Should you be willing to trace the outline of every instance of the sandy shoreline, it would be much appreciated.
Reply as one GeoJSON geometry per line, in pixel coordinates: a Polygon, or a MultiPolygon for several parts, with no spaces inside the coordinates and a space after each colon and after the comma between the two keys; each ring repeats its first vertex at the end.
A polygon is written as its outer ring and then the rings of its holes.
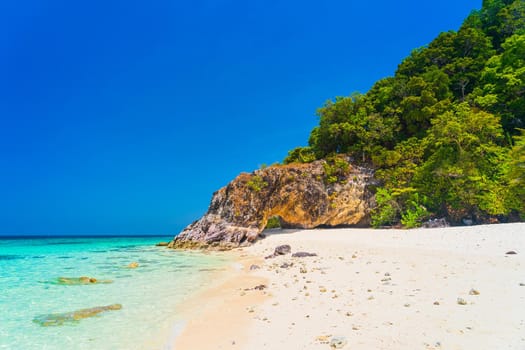
{"type": "Polygon", "coordinates": [[[296,231],[280,231],[251,246],[234,252],[243,268],[231,274],[225,283],[204,293],[194,301],[201,311],[195,313],[175,343],[175,349],[330,349],[330,341],[337,337],[346,343],[344,349],[525,349],[525,238],[525,223],[436,229],[396,230],[341,229],[296,231]],[[293,253],[299,251],[317,253],[317,257],[292,258],[290,254],[264,260],[280,244],[289,244],[293,253]],[[253,290],[260,283],[268,286],[263,290],[253,290]],[[262,268],[249,270],[254,263],[262,268]],[[518,254],[506,254],[511,250],[518,254]]]}

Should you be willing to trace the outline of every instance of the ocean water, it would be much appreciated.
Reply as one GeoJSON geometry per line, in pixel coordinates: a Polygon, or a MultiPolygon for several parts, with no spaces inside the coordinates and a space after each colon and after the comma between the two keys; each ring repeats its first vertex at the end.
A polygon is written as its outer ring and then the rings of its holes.
{"type": "Polygon", "coordinates": [[[232,262],[223,253],[207,254],[196,252],[182,252],[154,246],[158,241],[167,241],[170,237],[79,238],[0,239],[0,349],[171,349],[173,340],[184,324],[184,318],[176,311],[185,300],[212,283],[220,271],[226,269],[232,262]],[[111,305],[121,303],[122,309],[103,312],[91,317],[52,326],[43,326],[33,320],[42,320],[50,314],[67,313],[82,309],[111,305]],[[62,285],[57,283],[58,277],[76,277],[85,276],[114,281],[108,284],[62,285]],[[132,262],[138,262],[140,267],[133,269],[126,267],[132,262]]]}

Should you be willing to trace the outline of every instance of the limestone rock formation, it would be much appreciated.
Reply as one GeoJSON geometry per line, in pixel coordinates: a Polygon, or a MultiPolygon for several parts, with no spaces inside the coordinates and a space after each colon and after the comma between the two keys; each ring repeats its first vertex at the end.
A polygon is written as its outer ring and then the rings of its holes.
{"type": "Polygon", "coordinates": [[[257,170],[252,173],[242,173],[225,187],[215,192],[208,210],[204,216],[187,227],[168,245],[172,248],[205,248],[228,249],[249,244],[255,241],[266,225],[269,218],[278,217],[283,228],[300,228],[307,229],[322,226],[326,227],[345,226],[365,226],[369,224],[369,213],[373,197],[367,187],[373,182],[373,172],[368,169],[350,165],[346,159],[339,158],[329,163],[323,160],[307,164],[279,165],[257,170]]]}

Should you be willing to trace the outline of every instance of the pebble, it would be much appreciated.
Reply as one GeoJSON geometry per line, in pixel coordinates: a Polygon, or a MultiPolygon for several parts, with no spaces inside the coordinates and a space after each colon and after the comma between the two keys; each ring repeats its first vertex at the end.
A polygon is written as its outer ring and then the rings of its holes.
{"type": "Polygon", "coordinates": [[[347,343],[347,339],[345,337],[337,336],[338,337],[333,337],[330,342],[330,347],[336,349],[340,349],[344,347],[347,343]]]}
{"type": "Polygon", "coordinates": [[[515,255],[518,253],[515,251],[508,251],[504,254],[509,255],[515,255]]]}
{"type": "Polygon", "coordinates": [[[469,295],[479,295],[480,293],[479,291],[475,289],[471,289],[469,292],[469,295]]]}
{"type": "Polygon", "coordinates": [[[441,304],[437,301],[436,301],[432,304],[435,305],[439,305],[441,304]]]}
{"type": "Polygon", "coordinates": [[[253,264],[250,266],[250,270],[253,270],[260,269],[260,266],[258,265],[253,264]]]}
{"type": "Polygon", "coordinates": [[[466,299],[465,301],[463,298],[457,298],[457,304],[460,305],[467,305],[466,299]]]}
{"type": "Polygon", "coordinates": [[[304,273],[302,274],[307,273],[307,269],[303,267],[300,268],[300,273],[304,273]]]}

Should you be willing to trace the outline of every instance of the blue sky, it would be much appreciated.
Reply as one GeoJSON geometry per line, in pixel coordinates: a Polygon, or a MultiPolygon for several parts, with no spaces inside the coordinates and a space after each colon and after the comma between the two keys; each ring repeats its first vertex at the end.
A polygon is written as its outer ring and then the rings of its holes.
{"type": "Polygon", "coordinates": [[[318,121],[314,111],[328,99],[357,91],[366,92],[376,80],[393,74],[399,62],[413,49],[426,44],[442,31],[456,30],[470,11],[481,7],[481,1],[323,1],[220,0],[188,1],[53,1],[17,0],[0,3],[0,234],[175,234],[206,211],[212,193],[240,173],[282,160],[290,149],[307,143],[309,132],[318,121]]]}

